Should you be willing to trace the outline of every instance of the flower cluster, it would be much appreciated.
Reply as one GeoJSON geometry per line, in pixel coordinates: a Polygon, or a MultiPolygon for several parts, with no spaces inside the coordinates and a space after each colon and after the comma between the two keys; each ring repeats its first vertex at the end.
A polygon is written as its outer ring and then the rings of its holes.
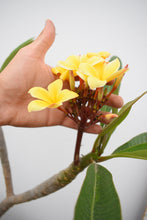
{"type": "Polygon", "coordinates": [[[75,155],[74,159],[76,165],[79,160],[79,154],[80,144],[82,136],[84,129],[90,126],[99,122],[103,122],[104,118],[109,120],[117,116],[116,114],[108,113],[101,113],[101,108],[105,105],[109,98],[109,97],[119,85],[124,74],[128,70],[128,66],[123,67],[125,68],[120,69],[120,62],[118,58],[117,58],[110,62],[106,60],[111,54],[107,52],[100,52],[98,53],[88,53],[84,55],[80,55],[78,56],[74,55],[70,56],[64,61],[59,61],[56,67],[52,68],[52,72],[60,78],[56,80],[48,86],[48,90],[39,87],[35,87],[29,90],[29,92],[33,97],[38,99],[31,102],[28,106],[28,111],[38,111],[48,107],[49,108],[57,108],[62,111],[78,125],[78,134],[75,155]],[[111,81],[113,81],[113,85],[111,91],[108,92],[105,85],[111,81]],[[64,80],[69,82],[70,89],[62,89],[64,80]],[[68,104],[64,105],[67,100],[68,104]]]}

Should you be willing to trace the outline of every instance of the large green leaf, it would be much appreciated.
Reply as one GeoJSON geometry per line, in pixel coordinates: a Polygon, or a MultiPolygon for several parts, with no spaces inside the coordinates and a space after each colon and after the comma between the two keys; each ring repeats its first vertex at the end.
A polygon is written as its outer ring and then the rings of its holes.
{"type": "Polygon", "coordinates": [[[74,220],[108,220],[106,219],[113,220],[120,220],[121,218],[121,210],[120,205],[119,198],[115,189],[111,173],[105,168],[104,167],[94,163],[89,166],[89,167],[87,171],[87,174],[82,187],[77,203],[75,209],[75,213],[74,220]]]}
{"type": "Polygon", "coordinates": [[[100,134],[95,141],[93,149],[97,149],[96,148],[101,145],[102,147],[101,153],[102,153],[109,139],[109,138],[119,124],[126,118],[130,111],[132,107],[141,97],[147,93],[147,92],[144,92],[144,93],[140,95],[140,96],[133,100],[125,104],[121,109],[118,114],[118,118],[113,119],[111,123],[106,126],[100,134]]]}
{"type": "Polygon", "coordinates": [[[117,148],[111,155],[99,158],[103,161],[106,160],[111,159],[117,157],[127,157],[131,158],[142,159],[147,160],[147,133],[142,133],[133,138],[129,141],[117,148]]]}
{"type": "Polygon", "coordinates": [[[1,69],[0,70],[1,73],[3,70],[9,63],[17,53],[20,49],[28,45],[33,42],[33,39],[32,38],[26,41],[20,45],[10,53],[10,54],[6,59],[2,65],[1,69]]]}
{"type": "Polygon", "coordinates": [[[128,157],[140,159],[144,159],[147,160],[147,133],[143,133],[135,137],[129,141],[118,148],[113,152],[111,156],[116,157],[128,157]]]}
{"type": "Polygon", "coordinates": [[[131,158],[142,159],[147,160],[147,144],[140,144],[140,145],[133,147],[130,148],[126,151],[124,151],[111,155],[111,158],[118,157],[127,157],[131,158]]]}
{"type": "Polygon", "coordinates": [[[129,149],[132,149],[130,148],[135,147],[139,145],[145,144],[147,147],[147,132],[143,132],[145,133],[142,133],[136,136],[124,144],[122,145],[113,152],[112,154],[121,153],[119,152],[129,151],[129,149]]]}

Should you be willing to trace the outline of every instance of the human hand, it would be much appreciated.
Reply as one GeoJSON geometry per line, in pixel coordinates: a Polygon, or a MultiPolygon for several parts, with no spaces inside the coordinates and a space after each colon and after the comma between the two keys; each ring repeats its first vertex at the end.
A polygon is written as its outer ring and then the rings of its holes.
{"type": "MultiPolygon", "coordinates": [[[[46,53],[51,46],[54,41],[55,37],[55,28],[53,24],[50,20],[47,20],[44,30],[42,32],[34,42],[20,50],[9,64],[2,72],[0,76],[0,105],[1,103],[0,112],[0,125],[8,125],[26,127],[35,127],[48,126],[61,125],[73,128],[77,128],[77,125],[62,112],[57,109],[49,109],[49,108],[39,112],[33,112],[29,113],[27,109],[28,104],[34,99],[28,94],[29,89],[36,86],[42,87],[46,88],[51,82],[55,80],[55,76],[52,74],[51,67],[44,63],[44,58],[46,53]]],[[[107,104],[113,107],[119,108],[124,104],[121,97],[112,94],[107,104]]],[[[101,129],[100,125],[93,125],[88,128],[87,132],[94,133],[100,133],[101,129]]]]}

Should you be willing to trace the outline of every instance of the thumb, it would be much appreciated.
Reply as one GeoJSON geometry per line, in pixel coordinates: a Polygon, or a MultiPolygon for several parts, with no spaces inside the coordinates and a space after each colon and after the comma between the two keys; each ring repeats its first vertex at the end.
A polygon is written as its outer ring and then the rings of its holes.
{"type": "Polygon", "coordinates": [[[39,58],[44,59],[44,57],[46,53],[53,43],[55,38],[55,29],[54,25],[52,21],[48,19],[45,24],[45,26],[42,32],[41,33],[31,45],[30,45],[33,50],[33,55],[34,53],[35,57],[39,58]]]}

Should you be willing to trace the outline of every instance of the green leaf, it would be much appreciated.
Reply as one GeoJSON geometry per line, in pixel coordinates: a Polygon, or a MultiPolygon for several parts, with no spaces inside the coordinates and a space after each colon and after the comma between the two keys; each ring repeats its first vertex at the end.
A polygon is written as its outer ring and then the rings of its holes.
{"type": "Polygon", "coordinates": [[[77,203],[75,209],[75,213],[74,220],[108,220],[106,219],[113,220],[120,220],[121,218],[121,211],[119,199],[113,182],[111,173],[105,168],[101,166],[94,163],[89,166],[89,167],[87,171],[87,174],[82,187],[77,203]]]}
{"type": "Polygon", "coordinates": [[[1,73],[4,69],[9,63],[17,53],[20,49],[28,45],[33,42],[33,39],[32,38],[26,41],[20,45],[14,50],[10,53],[10,54],[6,59],[2,65],[1,69],[0,70],[1,73]]]}
{"type": "Polygon", "coordinates": [[[137,136],[132,139],[115,150],[112,154],[112,156],[117,157],[127,157],[139,159],[143,159],[147,160],[147,133],[143,133],[137,136]]]}
{"type": "Polygon", "coordinates": [[[130,148],[135,147],[142,144],[146,144],[147,146],[147,132],[143,132],[145,133],[142,133],[136,136],[124,144],[122,145],[113,152],[113,154],[119,153],[124,151],[128,151],[130,148]]]}
{"type": "Polygon", "coordinates": [[[142,159],[147,160],[147,132],[140,134],[130,140],[116,149],[112,154],[108,156],[100,157],[99,161],[104,161],[110,159],[118,157],[125,157],[138,159],[142,159]]]}
{"type": "Polygon", "coordinates": [[[125,104],[121,109],[118,114],[118,118],[113,119],[112,122],[107,125],[98,136],[94,144],[93,149],[95,149],[99,146],[102,145],[101,152],[102,153],[110,137],[118,125],[126,118],[130,111],[133,105],[143,96],[147,93],[147,91],[145,92],[135,99],[125,104]],[[104,142],[102,141],[105,140],[104,142]]]}

